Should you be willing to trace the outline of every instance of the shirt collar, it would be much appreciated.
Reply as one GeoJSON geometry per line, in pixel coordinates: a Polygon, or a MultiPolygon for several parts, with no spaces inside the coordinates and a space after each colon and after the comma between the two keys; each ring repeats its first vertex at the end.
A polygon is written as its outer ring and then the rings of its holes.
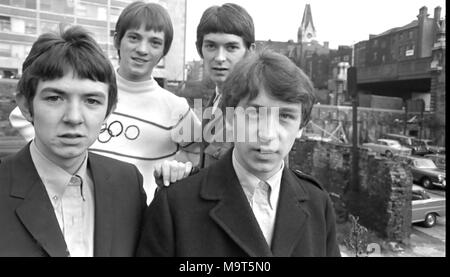
{"type": "MultiPolygon", "coordinates": [[[[45,157],[39,150],[36,146],[34,139],[30,145],[30,152],[32,160],[39,175],[50,197],[56,196],[60,198],[62,197],[64,193],[66,188],[70,181],[73,175],[70,174],[62,168],[45,157]]],[[[74,175],[79,175],[83,180],[87,180],[87,156],[88,158],[87,151],[85,157],[79,169],[74,175]]]]}
{"type": "Polygon", "coordinates": [[[236,158],[236,153],[235,155],[236,148],[234,148],[232,154],[232,163],[239,181],[243,188],[249,191],[252,195],[256,187],[260,181],[265,181],[269,185],[271,189],[270,198],[270,203],[272,207],[277,201],[279,193],[282,174],[284,167],[284,159],[282,162],[280,169],[276,173],[266,180],[261,180],[246,169],[242,166],[236,158]]]}

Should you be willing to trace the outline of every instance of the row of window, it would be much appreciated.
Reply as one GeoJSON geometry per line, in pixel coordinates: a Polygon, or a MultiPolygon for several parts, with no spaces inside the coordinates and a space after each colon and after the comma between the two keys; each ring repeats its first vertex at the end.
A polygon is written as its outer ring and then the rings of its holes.
{"type": "MultiPolygon", "coordinates": [[[[76,15],[74,16],[104,21],[108,21],[108,10],[106,6],[94,4],[82,1],[68,0],[40,0],[40,10],[42,11],[55,13],[59,14],[63,14],[76,15]]],[[[0,5],[4,5],[23,8],[36,10],[37,4],[35,0],[0,0],[0,5]]],[[[109,22],[116,22],[123,8],[115,7],[110,7],[109,14],[109,22]]]]}
{"type": "MultiPolygon", "coordinates": [[[[41,33],[53,31],[57,31],[59,26],[59,22],[41,20],[39,21],[40,25],[39,31],[38,33],[37,26],[37,20],[35,19],[18,18],[5,16],[0,16],[0,32],[7,32],[21,34],[25,34],[36,35],[39,33],[41,33]]],[[[106,28],[102,28],[90,26],[83,25],[87,30],[91,32],[98,42],[103,43],[113,43],[111,35],[108,32],[106,28]]]]}
{"type": "MultiPolygon", "coordinates": [[[[399,47],[398,50],[398,58],[414,56],[414,50],[415,48],[414,44],[410,44],[408,45],[404,45],[399,47]]],[[[374,61],[374,62],[378,61],[379,53],[377,52],[373,52],[372,57],[372,61],[374,61]]],[[[386,60],[386,55],[382,54],[384,55],[381,55],[381,62],[385,62],[386,60]]],[[[392,55],[394,54],[392,53],[391,53],[392,55]]]]}
{"type": "MultiPolygon", "coordinates": [[[[397,40],[398,41],[400,42],[406,39],[410,40],[414,38],[414,30],[408,30],[410,31],[405,31],[391,36],[392,44],[395,44],[397,40]]],[[[372,47],[375,47],[373,48],[380,46],[380,48],[386,48],[387,44],[386,38],[382,38],[384,39],[374,39],[372,42],[372,47]]]]}

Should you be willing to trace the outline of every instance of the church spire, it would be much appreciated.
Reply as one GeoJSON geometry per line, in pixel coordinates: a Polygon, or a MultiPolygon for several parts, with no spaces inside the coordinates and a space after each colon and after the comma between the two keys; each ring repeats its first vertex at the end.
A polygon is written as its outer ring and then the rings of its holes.
{"type": "Polygon", "coordinates": [[[306,4],[305,7],[302,20],[301,25],[298,30],[298,41],[299,43],[303,43],[307,42],[308,43],[316,39],[316,31],[313,22],[310,4],[306,4]]]}

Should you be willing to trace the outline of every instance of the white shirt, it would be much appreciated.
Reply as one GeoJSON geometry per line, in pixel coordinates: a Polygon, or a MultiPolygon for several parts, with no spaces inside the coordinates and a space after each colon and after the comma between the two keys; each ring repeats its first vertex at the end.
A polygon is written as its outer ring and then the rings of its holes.
{"type": "Polygon", "coordinates": [[[30,145],[30,152],[32,160],[50,198],[60,228],[63,235],[71,257],[92,257],[94,253],[94,204],[93,181],[87,169],[87,154],[82,164],[76,173],[72,175],[45,157],[36,146],[34,140],[30,145]],[[82,185],[80,188],[80,180],[76,175],[80,176],[82,181],[82,185]]]}
{"type": "Polygon", "coordinates": [[[273,231],[274,231],[277,207],[279,198],[280,186],[284,164],[284,160],[282,163],[280,169],[276,173],[266,180],[261,180],[243,167],[236,159],[235,154],[236,149],[233,149],[232,158],[232,163],[237,176],[249,203],[270,248],[273,235],[273,231]],[[262,217],[263,215],[258,214],[261,210],[256,208],[255,193],[258,188],[258,184],[262,181],[265,181],[269,186],[269,197],[265,203],[258,203],[258,205],[263,205],[263,208],[269,212],[268,224],[261,224],[258,219],[262,217]]]}

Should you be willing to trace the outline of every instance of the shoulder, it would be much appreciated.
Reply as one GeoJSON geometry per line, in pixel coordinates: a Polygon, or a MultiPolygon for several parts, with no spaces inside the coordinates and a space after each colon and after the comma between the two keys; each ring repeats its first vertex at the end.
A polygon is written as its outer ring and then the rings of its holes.
{"type": "Polygon", "coordinates": [[[133,171],[138,168],[135,165],[112,158],[91,152],[89,152],[89,158],[91,162],[97,165],[102,165],[104,169],[105,168],[114,173],[120,174],[124,171],[122,170],[127,170],[133,171]],[[119,170],[121,171],[116,171],[119,170]]]}
{"type": "Polygon", "coordinates": [[[295,175],[297,178],[309,184],[310,185],[314,186],[319,189],[325,191],[324,187],[323,186],[320,182],[310,175],[306,174],[299,170],[291,170],[295,175]]]}
{"type": "Polygon", "coordinates": [[[165,99],[166,103],[170,105],[171,108],[175,108],[179,107],[184,108],[182,107],[188,108],[189,106],[186,98],[182,97],[177,95],[172,92],[160,87],[159,90],[159,94],[165,99]]]}

